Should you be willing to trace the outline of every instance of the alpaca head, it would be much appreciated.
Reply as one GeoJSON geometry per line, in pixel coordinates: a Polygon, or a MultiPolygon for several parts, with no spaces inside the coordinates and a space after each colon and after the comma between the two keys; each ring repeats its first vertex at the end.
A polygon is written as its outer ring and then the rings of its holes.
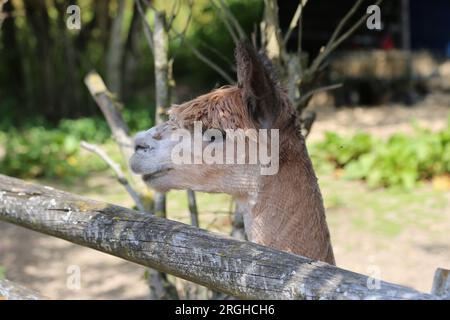
{"type": "Polygon", "coordinates": [[[251,141],[261,145],[259,133],[263,129],[268,133],[266,142],[272,161],[276,156],[280,167],[286,159],[285,155],[289,150],[292,140],[301,139],[297,125],[296,113],[289,102],[286,94],[272,74],[267,59],[259,55],[250,44],[240,43],[236,50],[237,71],[238,85],[223,87],[179,105],[173,106],[169,111],[169,120],[146,131],[138,133],[135,139],[135,152],[130,161],[131,166],[134,172],[142,175],[146,183],[160,191],[166,191],[170,189],[190,189],[208,192],[223,192],[237,196],[247,194],[257,186],[261,173],[261,161],[253,162],[249,161],[250,153],[248,149],[251,141]],[[234,152],[232,161],[223,160],[223,162],[205,161],[204,154],[218,156],[221,148],[223,159],[231,147],[227,144],[232,129],[240,141],[246,141],[247,149],[234,152]],[[239,136],[239,129],[247,130],[245,136],[239,136]],[[244,162],[237,160],[244,153],[244,162]],[[174,160],[179,156],[188,161],[174,160]],[[275,133],[267,132],[275,128],[275,133]],[[274,140],[275,135],[278,140],[274,140]]]}

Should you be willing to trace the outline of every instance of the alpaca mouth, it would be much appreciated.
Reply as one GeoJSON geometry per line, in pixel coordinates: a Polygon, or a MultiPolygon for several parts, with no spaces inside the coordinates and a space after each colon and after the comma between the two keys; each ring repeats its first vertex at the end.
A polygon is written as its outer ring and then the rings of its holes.
{"type": "Polygon", "coordinates": [[[160,177],[164,175],[168,172],[172,170],[172,168],[166,168],[155,172],[143,175],[142,177],[144,181],[148,181],[152,179],[160,177]]]}

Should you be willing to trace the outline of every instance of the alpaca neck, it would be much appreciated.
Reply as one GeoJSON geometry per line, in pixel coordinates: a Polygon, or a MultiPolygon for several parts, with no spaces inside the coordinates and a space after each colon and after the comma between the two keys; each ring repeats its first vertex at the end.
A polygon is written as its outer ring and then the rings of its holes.
{"type": "Polygon", "coordinates": [[[244,222],[247,235],[250,241],[308,257],[312,259],[324,261],[331,264],[335,264],[328,228],[326,221],[322,197],[312,165],[304,147],[296,154],[292,154],[286,162],[280,168],[278,174],[271,176],[261,176],[258,189],[245,200],[247,209],[244,215],[244,222]]]}

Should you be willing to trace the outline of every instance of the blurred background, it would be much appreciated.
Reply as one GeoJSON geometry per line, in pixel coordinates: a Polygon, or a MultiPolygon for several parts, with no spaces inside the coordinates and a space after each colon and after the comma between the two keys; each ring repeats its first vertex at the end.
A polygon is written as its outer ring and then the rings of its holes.
{"type": "MultiPolygon", "coordinates": [[[[309,91],[296,90],[292,97],[298,98],[309,149],[323,194],[338,266],[429,292],[436,267],[450,268],[450,39],[450,2],[445,0],[392,0],[381,3],[381,28],[372,30],[363,23],[327,57],[316,72],[309,91]],[[307,101],[295,96],[305,92],[311,93],[307,101]],[[326,86],[334,90],[315,90],[326,86]]],[[[157,121],[154,58],[148,39],[155,23],[155,12],[163,12],[167,29],[170,75],[168,82],[171,103],[180,103],[235,80],[234,57],[235,37],[245,35],[257,43],[263,36],[261,20],[268,23],[264,0],[191,1],[76,0],[0,0],[0,173],[52,186],[91,198],[129,207],[134,207],[133,201],[117,181],[111,169],[97,156],[79,147],[82,140],[97,144],[115,161],[126,167],[106,121],[84,83],[85,76],[95,69],[104,80],[131,133],[150,128],[157,121]],[[66,8],[77,4],[80,14],[80,28],[68,29],[67,21],[72,15],[66,8]],[[233,27],[233,18],[239,27],[233,27]]],[[[145,299],[149,294],[144,268],[98,252],[0,222],[0,276],[21,283],[53,298],[128,298],[145,299]],[[72,265],[80,266],[82,288],[67,287],[67,268],[72,265]]],[[[300,70],[308,70],[342,20],[357,1],[297,0],[278,0],[278,18],[284,57],[299,56],[300,70]],[[291,25],[300,3],[304,3],[299,21],[291,25]]],[[[228,195],[196,193],[200,228],[229,234],[233,225],[234,204],[228,195]]],[[[167,194],[167,218],[191,223],[186,192],[172,191],[167,194]]],[[[374,1],[363,1],[347,25],[357,22],[374,1]]],[[[176,285],[181,297],[188,296],[177,279],[176,285]]],[[[282,56],[276,65],[289,70],[282,56]]]]}

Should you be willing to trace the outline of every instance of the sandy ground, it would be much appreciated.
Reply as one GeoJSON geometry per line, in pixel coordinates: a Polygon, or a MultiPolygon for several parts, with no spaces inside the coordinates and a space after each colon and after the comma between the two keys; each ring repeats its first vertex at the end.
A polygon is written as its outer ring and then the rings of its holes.
{"type": "Polygon", "coordinates": [[[336,109],[329,107],[318,107],[313,109],[317,112],[317,120],[308,139],[314,141],[323,137],[324,132],[329,131],[345,134],[350,134],[358,132],[368,132],[380,137],[386,138],[397,132],[411,133],[413,129],[410,124],[414,121],[420,126],[433,130],[439,130],[445,127],[450,110],[450,94],[434,94],[427,96],[415,106],[407,107],[399,104],[395,104],[364,108],[362,107],[336,109]]]}
{"type": "MultiPolygon", "coordinates": [[[[326,204],[328,218],[338,266],[358,272],[378,276],[384,280],[399,283],[424,291],[430,291],[434,270],[438,267],[450,268],[450,203],[450,192],[435,192],[430,185],[422,186],[409,195],[395,195],[383,190],[369,190],[363,183],[337,180],[332,177],[319,177],[326,204]]],[[[102,253],[5,223],[0,222],[0,266],[6,268],[6,278],[34,289],[51,298],[62,299],[145,299],[147,292],[143,267],[102,253]],[[79,288],[73,285],[73,276],[79,269],[81,282],[79,288]]],[[[326,130],[346,133],[364,130],[385,138],[395,131],[409,132],[411,119],[417,119],[421,125],[437,130],[445,125],[447,115],[450,110],[450,97],[437,95],[428,98],[413,108],[396,105],[365,109],[359,108],[341,109],[334,113],[331,109],[319,109],[318,119],[310,139],[319,139],[326,130]]],[[[116,181],[104,175],[92,177],[70,188],[70,191],[97,199],[130,206],[130,202],[116,181]]],[[[205,213],[199,216],[204,226],[211,224],[215,229],[227,230],[229,226],[229,216],[205,213]]],[[[183,209],[174,210],[170,217],[183,220],[187,215],[183,209]]],[[[225,201],[215,210],[223,210],[225,201]]]]}

